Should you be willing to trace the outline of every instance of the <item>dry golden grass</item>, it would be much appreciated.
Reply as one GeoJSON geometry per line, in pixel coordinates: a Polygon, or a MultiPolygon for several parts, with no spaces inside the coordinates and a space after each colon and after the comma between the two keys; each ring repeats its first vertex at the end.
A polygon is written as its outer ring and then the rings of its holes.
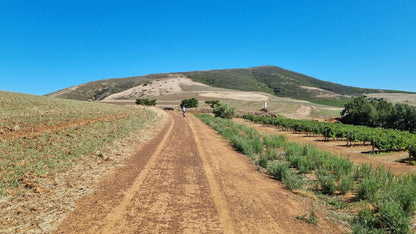
{"type": "Polygon", "coordinates": [[[56,99],[4,92],[0,92],[1,127],[0,156],[0,232],[35,232],[42,233],[52,231],[57,223],[64,218],[66,213],[74,208],[75,200],[92,192],[94,185],[101,176],[116,166],[121,164],[124,158],[131,155],[137,143],[146,140],[166,119],[166,114],[154,108],[128,107],[56,99]]]}

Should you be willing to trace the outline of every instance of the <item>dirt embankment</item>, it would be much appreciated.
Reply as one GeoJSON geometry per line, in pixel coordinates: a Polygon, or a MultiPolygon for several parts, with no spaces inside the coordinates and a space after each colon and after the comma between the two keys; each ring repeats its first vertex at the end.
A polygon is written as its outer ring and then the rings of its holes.
{"type": "Polygon", "coordinates": [[[250,163],[247,157],[238,153],[218,134],[193,116],[181,117],[179,113],[171,112],[171,117],[167,125],[155,138],[143,145],[128,160],[125,167],[120,168],[101,182],[97,192],[78,201],[77,208],[59,227],[58,233],[182,233],[343,233],[343,229],[328,221],[323,217],[319,217],[319,224],[315,226],[297,219],[297,216],[307,213],[311,206],[307,199],[284,189],[282,184],[264,174],[259,173],[254,165],[250,163]]]}

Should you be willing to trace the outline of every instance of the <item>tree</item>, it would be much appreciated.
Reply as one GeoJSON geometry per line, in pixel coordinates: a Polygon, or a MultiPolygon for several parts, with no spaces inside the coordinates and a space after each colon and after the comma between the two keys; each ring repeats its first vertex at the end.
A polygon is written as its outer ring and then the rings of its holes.
{"type": "Polygon", "coordinates": [[[184,106],[187,108],[193,108],[198,107],[199,101],[197,99],[193,98],[189,99],[186,99],[182,100],[181,104],[180,105],[181,107],[184,106]]]}
{"type": "Polygon", "coordinates": [[[344,109],[341,113],[341,121],[342,123],[359,125],[365,125],[369,126],[374,124],[375,109],[373,105],[371,105],[369,101],[364,97],[360,96],[353,99],[346,104],[344,109]]]}
{"type": "Polygon", "coordinates": [[[228,107],[227,104],[220,104],[220,105],[214,108],[213,110],[213,114],[217,117],[223,118],[230,119],[234,116],[236,111],[234,107],[228,107]]]}
{"type": "Polygon", "coordinates": [[[360,125],[364,125],[372,127],[391,128],[399,130],[407,130],[411,132],[416,132],[416,109],[412,106],[405,104],[396,104],[394,105],[381,99],[367,99],[364,97],[356,97],[347,103],[344,109],[341,113],[341,122],[348,124],[360,125]]]}
{"type": "Polygon", "coordinates": [[[389,128],[390,120],[394,109],[393,104],[387,102],[383,100],[380,100],[375,104],[376,108],[377,114],[375,122],[375,126],[378,127],[385,127],[389,128]]]}

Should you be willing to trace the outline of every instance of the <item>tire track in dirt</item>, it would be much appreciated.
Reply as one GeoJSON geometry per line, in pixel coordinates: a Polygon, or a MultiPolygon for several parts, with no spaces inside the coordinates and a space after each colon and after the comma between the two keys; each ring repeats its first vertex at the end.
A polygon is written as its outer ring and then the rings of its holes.
{"type": "Polygon", "coordinates": [[[158,156],[156,167],[151,171],[140,189],[136,193],[132,200],[131,204],[126,211],[127,217],[123,220],[124,224],[118,226],[118,230],[123,226],[128,228],[120,230],[127,233],[138,231],[145,233],[222,233],[222,228],[218,213],[214,201],[210,192],[208,181],[203,169],[203,165],[199,155],[191,129],[184,118],[177,113],[171,113],[175,123],[171,133],[167,137],[168,139],[162,150],[158,156]]]}
{"type": "Polygon", "coordinates": [[[215,176],[209,165],[208,156],[203,148],[203,144],[198,136],[199,133],[191,123],[190,125],[195,141],[202,161],[204,165],[204,168],[208,181],[214,201],[219,212],[221,222],[225,233],[235,233],[234,228],[233,222],[231,218],[230,211],[231,210],[226,201],[219,185],[215,178],[215,176]]]}
{"type": "Polygon", "coordinates": [[[284,189],[282,184],[257,171],[256,166],[249,162],[247,157],[234,151],[230,144],[213,130],[191,115],[184,118],[178,113],[170,112],[170,122],[159,135],[143,146],[126,162],[126,166],[121,168],[108,178],[104,179],[96,193],[77,202],[77,208],[60,226],[58,233],[211,233],[321,233],[325,232],[342,233],[342,229],[320,216],[318,226],[311,225],[295,217],[304,214],[311,208],[308,200],[284,189]]]}
{"type": "MultiPolygon", "coordinates": [[[[163,138],[159,145],[154,153],[148,161],[141,173],[137,176],[131,187],[125,192],[125,195],[122,201],[118,206],[113,208],[110,212],[105,218],[103,222],[104,227],[102,228],[101,233],[105,232],[107,230],[111,230],[119,220],[122,216],[122,212],[126,210],[127,207],[137,191],[137,190],[142,184],[144,180],[148,175],[150,171],[155,167],[157,158],[155,157],[161,153],[162,149],[165,145],[168,138],[163,138]]],[[[168,135],[171,134],[172,129],[174,125],[174,122],[171,122],[168,130],[166,134],[168,135]]],[[[92,232],[99,232],[99,230],[94,230],[93,228],[92,232]]]]}

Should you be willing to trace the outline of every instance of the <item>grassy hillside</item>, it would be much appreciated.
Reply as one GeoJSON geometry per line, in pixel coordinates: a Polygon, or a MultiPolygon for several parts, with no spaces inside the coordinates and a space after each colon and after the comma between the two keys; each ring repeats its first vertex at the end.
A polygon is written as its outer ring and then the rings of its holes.
{"type": "Polygon", "coordinates": [[[155,113],[150,110],[104,104],[65,100],[0,91],[0,109],[2,114],[0,118],[0,155],[6,156],[0,159],[0,198],[6,195],[6,191],[11,191],[20,187],[22,178],[29,175],[35,180],[41,175],[51,176],[69,166],[74,162],[91,157],[95,158],[94,153],[109,144],[141,129],[155,119],[155,113]]]}
{"type": "MultiPolygon", "coordinates": [[[[304,100],[313,100],[336,99],[342,98],[342,96],[348,96],[361,95],[365,93],[394,92],[398,91],[393,91],[370,89],[366,89],[346,86],[321,80],[298,73],[274,66],[262,66],[245,69],[233,69],[202,71],[184,72],[173,73],[176,74],[181,74],[190,78],[194,81],[199,82],[215,87],[247,91],[259,91],[268,93],[283,97],[289,97],[304,100]],[[302,86],[317,88],[314,90],[302,88],[302,86]],[[322,91],[333,95],[322,96],[322,91]]],[[[152,75],[95,81],[59,91],[48,95],[56,97],[81,100],[101,100],[110,95],[136,86],[152,79],[167,77],[170,74],[154,74],[152,75]]]]}
{"type": "Polygon", "coordinates": [[[0,233],[15,233],[34,228],[40,232],[47,232],[50,223],[54,223],[51,219],[57,219],[59,215],[67,211],[68,207],[79,194],[84,194],[91,190],[91,184],[98,175],[104,173],[111,167],[120,162],[122,158],[130,155],[129,150],[133,153],[134,147],[132,141],[136,143],[145,136],[143,130],[154,124],[158,118],[153,109],[75,101],[36,96],[0,91],[0,210],[2,210],[0,217],[0,233]],[[41,229],[37,229],[36,224],[47,225],[41,229]],[[128,148],[131,143],[132,149],[128,148]]]}
{"type": "Polygon", "coordinates": [[[210,85],[212,86],[233,89],[248,91],[261,91],[274,94],[274,95],[282,97],[289,97],[304,100],[312,100],[321,99],[312,93],[305,90],[300,86],[307,86],[321,89],[332,92],[336,94],[351,96],[356,95],[360,95],[364,93],[378,93],[382,90],[357,88],[324,81],[298,73],[275,66],[262,66],[245,69],[214,70],[210,71],[194,72],[181,73],[196,81],[210,85]]]}
{"type": "Polygon", "coordinates": [[[146,82],[150,80],[163,77],[163,74],[157,74],[153,75],[122,78],[107,79],[95,81],[64,89],[47,95],[48,96],[66,99],[80,100],[85,101],[91,100],[93,101],[97,100],[101,100],[110,95],[116,93],[126,90],[146,82]]]}

